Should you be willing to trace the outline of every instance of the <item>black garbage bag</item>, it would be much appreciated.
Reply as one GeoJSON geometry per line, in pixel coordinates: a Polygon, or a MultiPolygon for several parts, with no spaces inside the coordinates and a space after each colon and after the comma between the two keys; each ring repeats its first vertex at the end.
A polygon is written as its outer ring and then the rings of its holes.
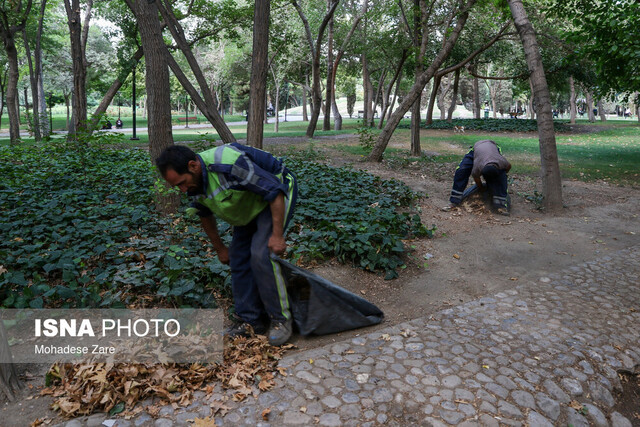
{"type": "Polygon", "coordinates": [[[274,260],[280,264],[284,276],[287,282],[287,288],[294,322],[301,335],[324,335],[377,324],[383,321],[384,315],[382,311],[374,305],[362,298],[344,289],[321,277],[274,256],[274,260]]]}

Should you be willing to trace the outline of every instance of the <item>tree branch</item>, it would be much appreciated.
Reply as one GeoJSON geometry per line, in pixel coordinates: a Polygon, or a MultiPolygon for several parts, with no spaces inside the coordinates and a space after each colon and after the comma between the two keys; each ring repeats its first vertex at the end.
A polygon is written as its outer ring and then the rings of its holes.
{"type": "Polygon", "coordinates": [[[443,69],[436,74],[441,76],[457,70],[458,69],[463,67],[474,59],[478,55],[486,50],[498,41],[502,37],[504,32],[510,27],[511,21],[506,22],[498,33],[486,43],[475,51],[464,60],[457,64],[453,66],[443,69]]]}

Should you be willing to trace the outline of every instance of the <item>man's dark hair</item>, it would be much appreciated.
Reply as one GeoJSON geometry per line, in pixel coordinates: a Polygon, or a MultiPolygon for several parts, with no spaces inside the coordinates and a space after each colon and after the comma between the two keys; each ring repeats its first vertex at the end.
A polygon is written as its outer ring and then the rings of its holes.
{"type": "Polygon", "coordinates": [[[165,149],[156,160],[156,166],[163,177],[165,175],[168,169],[172,169],[179,174],[184,174],[188,172],[188,163],[192,160],[197,160],[197,154],[186,146],[173,145],[165,149]]]}

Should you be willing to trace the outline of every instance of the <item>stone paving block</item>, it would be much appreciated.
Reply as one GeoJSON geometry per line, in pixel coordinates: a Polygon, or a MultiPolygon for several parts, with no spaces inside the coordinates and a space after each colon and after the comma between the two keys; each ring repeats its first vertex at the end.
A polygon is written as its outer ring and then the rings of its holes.
{"type": "Polygon", "coordinates": [[[501,414],[511,418],[519,419],[523,417],[522,412],[517,407],[510,403],[503,400],[498,402],[498,412],[501,414]]]}
{"type": "Polygon", "coordinates": [[[585,402],[581,404],[586,408],[587,412],[587,417],[594,427],[607,427],[609,424],[606,417],[600,410],[600,409],[593,405],[585,402]]]}
{"type": "Polygon", "coordinates": [[[532,410],[528,415],[527,422],[529,426],[536,427],[554,427],[553,423],[542,415],[532,410]]]}
{"type": "Polygon", "coordinates": [[[614,411],[611,415],[611,423],[612,427],[633,427],[633,424],[625,417],[619,413],[614,411]]]}

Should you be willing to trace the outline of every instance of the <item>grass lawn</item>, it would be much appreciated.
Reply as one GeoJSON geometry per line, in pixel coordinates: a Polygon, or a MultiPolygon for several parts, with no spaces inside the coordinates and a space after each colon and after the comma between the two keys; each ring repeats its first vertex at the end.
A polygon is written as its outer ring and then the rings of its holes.
{"type": "MultiPolygon", "coordinates": [[[[586,181],[603,180],[618,184],[634,184],[640,182],[640,125],[619,120],[586,133],[556,134],[556,140],[558,155],[562,177],[586,181]]],[[[512,162],[514,173],[535,174],[540,170],[539,141],[536,133],[511,134],[507,133],[477,133],[455,134],[451,132],[440,132],[433,136],[422,136],[421,141],[422,151],[439,153],[434,157],[429,157],[429,161],[443,162],[458,162],[475,142],[482,139],[492,139],[500,146],[505,156],[512,162]]],[[[359,146],[341,144],[336,148],[352,154],[365,156],[367,152],[359,146]]],[[[397,157],[409,159],[407,150],[389,147],[385,152],[385,158],[397,157]]],[[[406,129],[398,129],[394,135],[394,139],[408,142],[410,130],[406,129]]],[[[374,129],[375,134],[380,132],[374,129]]]]}
{"type": "MultiPolygon", "coordinates": [[[[637,183],[639,178],[640,150],[640,127],[636,121],[620,119],[594,124],[579,120],[574,133],[557,133],[556,138],[559,161],[563,178],[577,179],[586,181],[605,180],[614,183],[637,183]]],[[[540,169],[539,146],[537,133],[492,133],[479,131],[462,134],[455,134],[446,130],[436,132],[431,136],[422,136],[421,141],[423,151],[439,153],[428,161],[447,162],[457,162],[477,140],[488,138],[496,141],[513,165],[513,173],[534,174],[540,169]]],[[[178,142],[192,142],[218,140],[218,135],[213,128],[173,129],[174,140],[178,142]]],[[[279,122],[279,133],[274,132],[274,123],[265,124],[265,137],[304,137],[307,126],[307,122],[279,122]]],[[[356,119],[344,119],[343,131],[321,131],[322,123],[319,123],[315,136],[345,134],[355,134],[360,122],[356,119]]],[[[229,125],[230,129],[237,139],[246,139],[246,125],[229,125]]],[[[338,148],[347,152],[364,156],[366,152],[362,147],[342,144],[338,148]]],[[[384,155],[407,158],[408,154],[405,149],[389,147],[384,155]]],[[[394,139],[408,142],[409,129],[398,129],[394,135],[394,139]]],[[[148,133],[142,130],[136,133],[140,141],[130,141],[136,144],[148,144],[148,133]]],[[[8,145],[8,138],[2,138],[0,145],[8,145]]],[[[231,117],[226,115],[225,119],[245,119],[241,116],[231,117]]],[[[371,132],[375,137],[380,131],[372,128],[371,132]]],[[[25,138],[25,143],[33,143],[33,138],[25,138]]],[[[138,119],[139,126],[143,127],[147,123],[138,119]]],[[[125,116],[125,128],[131,119],[125,116]]],[[[129,142],[130,134],[125,136],[124,143],[129,142]]],[[[64,123],[64,117],[58,117],[59,123],[64,123]]]]}

